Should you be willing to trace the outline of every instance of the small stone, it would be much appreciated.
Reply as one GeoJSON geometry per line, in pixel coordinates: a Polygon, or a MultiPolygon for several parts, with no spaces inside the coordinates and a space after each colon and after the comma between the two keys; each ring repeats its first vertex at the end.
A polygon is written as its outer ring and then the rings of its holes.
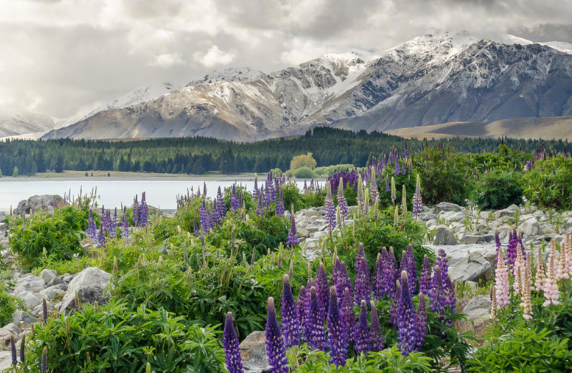
{"type": "Polygon", "coordinates": [[[17,325],[24,328],[30,326],[35,323],[39,322],[39,320],[26,312],[21,310],[17,310],[12,316],[12,322],[17,325]]]}
{"type": "Polygon", "coordinates": [[[47,285],[52,279],[53,279],[57,276],[57,272],[54,270],[47,269],[43,269],[41,273],[40,278],[42,278],[47,285]]]}
{"type": "Polygon", "coordinates": [[[436,230],[435,238],[433,244],[436,245],[453,245],[457,244],[457,240],[452,230],[447,227],[447,226],[442,225],[437,227],[437,232],[436,230]]]}
{"type": "Polygon", "coordinates": [[[29,292],[23,292],[19,294],[18,293],[18,297],[23,300],[24,300],[25,303],[27,308],[31,310],[32,309],[41,303],[41,299],[40,301],[33,293],[29,292]]]}
{"type": "Polygon", "coordinates": [[[61,277],[54,277],[47,285],[48,288],[57,285],[65,283],[61,277]]]}
{"type": "Polygon", "coordinates": [[[244,370],[250,373],[264,373],[271,372],[271,368],[268,362],[268,359],[266,351],[266,339],[265,332],[261,331],[255,331],[246,337],[239,346],[244,370]]]}

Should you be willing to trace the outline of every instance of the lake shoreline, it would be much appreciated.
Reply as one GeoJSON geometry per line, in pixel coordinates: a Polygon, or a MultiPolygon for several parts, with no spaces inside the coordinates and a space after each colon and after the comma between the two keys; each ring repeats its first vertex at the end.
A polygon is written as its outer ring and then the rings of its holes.
{"type": "MultiPolygon", "coordinates": [[[[10,176],[4,176],[0,177],[0,183],[5,182],[46,181],[118,181],[126,180],[131,181],[167,181],[171,180],[176,181],[227,181],[254,181],[256,175],[251,173],[243,174],[228,175],[213,173],[199,175],[177,174],[144,173],[128,172],[111,172],[109,177],[106,171],[88,171],[89,176],[85,177],[85,171],[66,171],[62,173],[55,173],[51,172],[45,173],[39,173],[34,176],[27,176],[23,175],[15,178],[10,176]],[[92,172],[94,176],[91,176],[92,172]]],[[[263,182],[266,180],[266,173],[260,173],[258,179],[263,182]]],[[[314,180],[322,181],[326,178],[318,178],[314,180]]]]}

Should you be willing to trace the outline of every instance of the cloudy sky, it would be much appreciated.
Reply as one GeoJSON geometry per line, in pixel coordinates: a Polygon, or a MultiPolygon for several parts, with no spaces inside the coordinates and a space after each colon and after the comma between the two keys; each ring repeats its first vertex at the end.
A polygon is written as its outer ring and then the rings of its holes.
{"type": "Polygon", "coordinates": [[[456,31],[464,29],[476,36],[510,33],[536,41],[572,41],[572,0],[265,0],[0,0],[0,106],[21,108],[61,118],[72,116],[108,102],[141,85],[166,81],[182,84],[201,77],[215,68],[248,66],[268,72],[299,63],[329,52],[372,50],[384,50],[423,34],[443,30],[456,31]]]}

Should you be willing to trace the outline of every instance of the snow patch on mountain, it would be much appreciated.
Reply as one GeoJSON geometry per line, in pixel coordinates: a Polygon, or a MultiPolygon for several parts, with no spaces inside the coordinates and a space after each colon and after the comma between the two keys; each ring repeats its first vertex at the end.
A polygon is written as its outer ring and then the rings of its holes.
{"type": "Polygon", "coordinates": [[[42,114],[33,113],[23,109],[4,108],[0,108],[0,137],[14,136],[36,132],[44,132],[52,130],[56,127],[53,118],[42,114]]]}

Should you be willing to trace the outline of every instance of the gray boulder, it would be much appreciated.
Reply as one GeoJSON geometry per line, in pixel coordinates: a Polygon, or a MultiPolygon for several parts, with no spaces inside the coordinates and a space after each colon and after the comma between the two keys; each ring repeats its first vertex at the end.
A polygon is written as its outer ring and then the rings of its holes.
{"type": "Polygon", "coordinates": [[[40,275],[40,279],[41,277],[45,282],[47,284],[53,279],[57,276],[57,271],[48,269],[43,269],[40,275]]]}
{"type": "Polygon", "coordinates": [[[31,315],[24,311],[18,310],[12,315],[12,321],[16,326],[17,324],[20,328],[24,328],[30,326],[35,323],[39,322],[39,320],[31,315]]]}
{"type": "Polygon", "coordinates": [[[462,240],[459,240],[463,243],[468,244],[477,244],[475,243],[486,241],[485,237],[483,235],[479,234],[465,234],[462,240]]]}
{"type": "Polygon", "coordinates": [[[464,307],[463,312],[468,315],[471,319],[478,320],[487,319],[490,315],[490,311],[492,303],[488,296],[478,296],[473,299],[464,307]]]}
{"type": "Polygon", "coordinates": [[[69,284],[68,290],[59,307],[59,313],[66,313],[74,307],[75,292],[77,292],[80,303],[85,303],[87,302],[92,304],[96,301],[100,304],[105,304],[109,299],[109,295],[106,289],[110,283],[111,275],[108,273],[95,267],[89,267],[77,274],[69,284]]]}
{"type": "Polygon", "coordinates": [[[492,253],[484,251],[477,251],[469,253],[466,257],[452,265],[449,270],[449,274],[452,281],[473,281],[477,282],[480,280],[490,280],[493,276],[493,267],[490,261],[494,261],[495,255],[492,253]]]}
{"type": "Polygon", "coordinates": [[[45,289],[46,283],[42,278],[29,274],[18,278],[14,290],[14,294],[17,295],[24,292],[35,292],[45,289]]]}
{"type": "Polygon", "coordinates": [[[437,226],[436,231],[435,238],[433,244],[436,245],[453,245],[457,244],[457,240],[452,230],[447,227],[448,226],[440,225],[442,226],[437,226]]]}
{"type": "Polygon", "coordinates": [[[48,288],[57,285],[64,284],[64,282],[62,278],[60,277],[54,277],[52,280],[51,279],[47,285],[48,288]]]}
{"type": "Polygon", "coordinates": [[[14,214],[26,214],[38,211],[42,209],[46,210],[50,207],[64,205],[64,201],[62,197],[58,195],[36,195],[31,197],[27,200],[21,200],[14,212],[13,210],[14,214]]]}
{"type": "Polygon", "coordinates": [[[528,236],[536,236],[539,232],[539,227],[540,227],[539,223],[536,218],[532,218],[527,220],[518,227],[519,230],[524,234],[528,236]]]}
{"type": "Polygon", "coordinates": [[[443,212],[452,211],[462,211],[464,208],[458,205],[452,203],[444,202],[440,202],[435,208],[436,212],[440,212],[445,211],[443,212]]]}
{"type": "Polygon", "coordinates": [[[31,310],[41,303],[41,300],[32,293],[28,291],[18,294],[18,297],[24,301],[28,309],[31,310]]]}
{"type": "Polygon", "coordinates": [[[6,370],[11,367],[11,352],[9,351],[0,351],[0,372],[6,370]]]}
{"type": "Polygon", "coordinates": [[[246,339],[240,343],[240,348],[242,361],[245,372],[254,373],[267,373],[271,372],[271,368],[268,362],[268,358],[266,352],[266,341],[265,332],[261,331],[255,331],[246,337],[246,339]]]}

